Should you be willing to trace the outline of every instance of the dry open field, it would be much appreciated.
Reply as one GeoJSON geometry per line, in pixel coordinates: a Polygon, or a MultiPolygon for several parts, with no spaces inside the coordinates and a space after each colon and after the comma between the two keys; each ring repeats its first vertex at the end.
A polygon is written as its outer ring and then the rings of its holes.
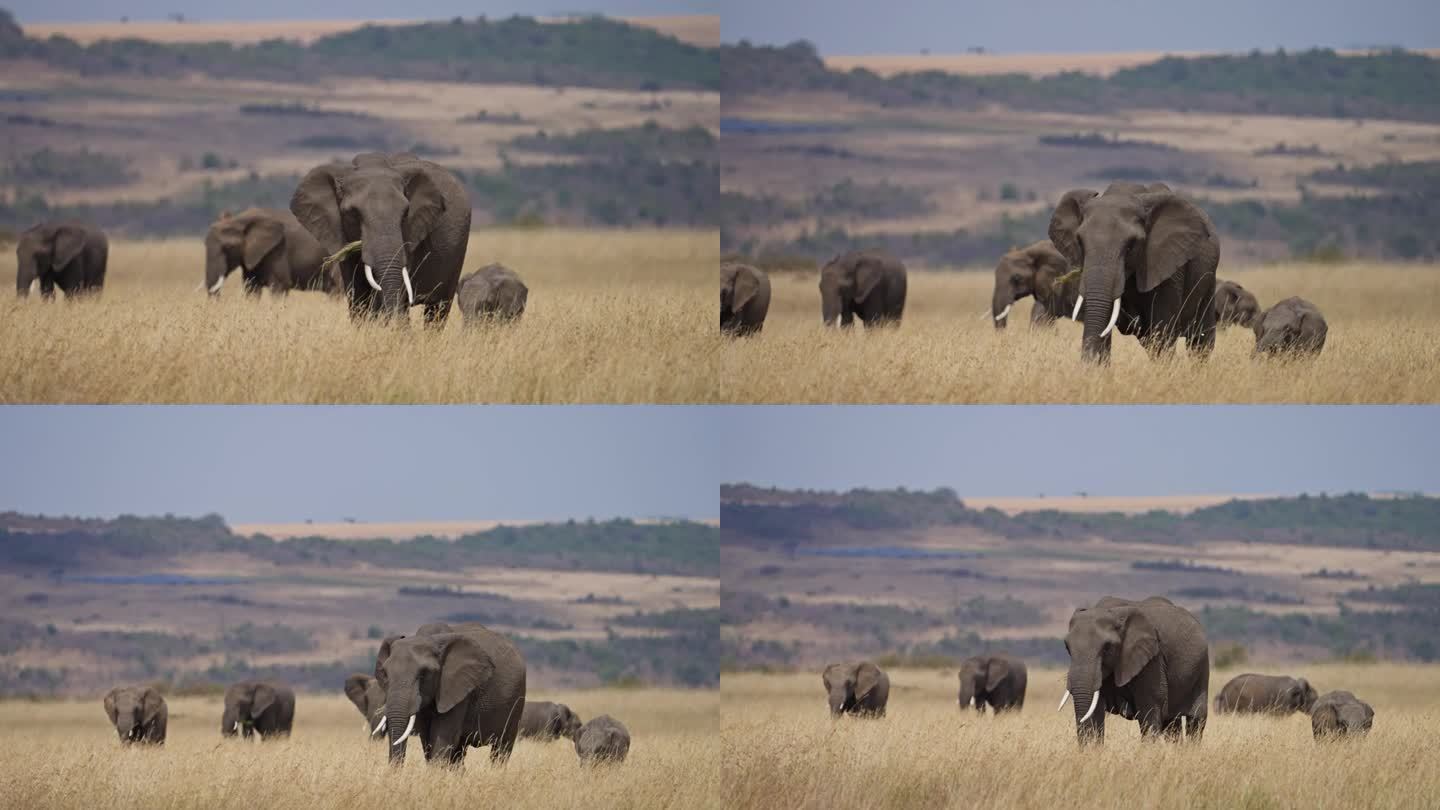
{"type": "Polygon", "coordinates": [[[1266,307],[1291,294],[1311,299],[1326,315],[1330,335],[1319,358],[1290,362],[1253,359],[1254,333],[1233,327],[1222,332],[1208,361],[1192,358],[1182,347],[1172,356],[1152,361],[1133,337],[1116,337],[1110,366],[1101,368],[1080,360],[1080,325],[1064,320],[1047,329],[1029,328],[1029,302],[1018,303],[1006,330],[994,330],[988,312],[994,282],[992,273],[911,273],[905,320],[897,329],[836,331],[822,326],[817,278],[810,274],[775,274],[771,308],[762,335],[725,344],[719,358],[722,397],[725,402],[1146,403],[1209,402],[1293,403],[1424,402],[1440,399],[1440,371],[1433,348],[1440,343],[1440,278],[1431,266],[1284,264],[1240,271],[1222,263],[1220,275],[1245,285],[1266,307]]]}
{"type": "MultiPolygon", "coordinates": [[[[1365,808],[1430,808],[1440,793],[1440,762],[1430,742],[1440,715],[1440,668],[1382,664],[1371,666],[1295,665],[1284,669],[1308,677],[1321,692],[1346,688],[1372,704],[1377,714],[1369,738],[1317,746],[1304,716],[1273,719],[1213,715],[1200,745],[1142,743],[1135,723],[1109,718],[1104,747],[1080,750],[1075,739],[1073,713],[1054,711],[1063,689],[1063,670],[1031,670],[1026,707],[1018,717],[960,715],[955,705],[956,676],[953,671],[892,670],[889,709],[884,720],[830,719],[818,673],[723,675],[721,708],[725,779],[734,808],[1015,808],[1289,808],[1361,810],[1365,808]]],[[[1211,677],[1212,693],[1238,671],[1215,671],[1211,677]]]]}
{"type": "Polygon", "coordinates": [[[571,744],[519,742],[507,767],[490,767],[487,749],[472,749],[461,773],[425,765],[417,745],[411,745],[404,768],[395,773],[385,764],[385,744],[371,742],[361,730],[359,713],[342,695],[300,695],[294,731],[289,741],[254,743],[222,740],[218,732],[219,698],[170,698],[168,740],[161,749],[122,749],[102,710],[99,697],[81,702],[0,702],[0,726],[25,745],[8,747],[0,762],[0,805],[15,808],[77,808],[100,807],[207,808],[297,807],[317,809],[419,807],[691,808],[725,807],[720,782],[717,691],[653,690],[532,691],[531,698],[565,701],[585,719],[606,712],[627,725],[633,738],[627,762],[611,768],[581,769],[571,744]]]}
{"type": "MultiPolygon", "coordinates": [[[[1073,71],[1108,76],[1120,70],[1156,61],[1167,56],[1190,58],[1219,55],[1215,52],[1198,52],[1127,51],[1123,52],[1026,53],[990,52],[986,53],[837,55],[825,57],[826,66],[838,70],[864,68],[883,76],[909,72],[937,71],[973,75],[1022,74],[1037,77],[1073,71]]],[[[1433,55],[1440,52],[1436,50],[1422,50],[1425,54],[1433,55]]],[[[1344,54],[1364,53],[1360,51],[1340,50],[1344,54]]]]}
{"type": "MultiPolygon", "coordinates": [[[[42,303],[37,294],[0,303],[0,373],[2,402],[357,402],[380,403],[433,402],[697,402],[719,398],[712,360],[718,347],[712,293],[719,249],[715,232],[653,231],[600,232],[547,229],[475,232],[467,256],[466,271],[501,260],[522,275],[532,291],[521,323],[465,330],[456,311],[441,333],[424,330],[417,310],[408,329],[352,325],[342,302],[317,293],[293,293],[284,300],[245,300],[234,275],[216,302],[197,289],[203,275],[202,240],[112,241],[106,289],[98,301],[42,303]]],[[[14,252],[0,254],[0,278],[14,278],[14,252]]]]}

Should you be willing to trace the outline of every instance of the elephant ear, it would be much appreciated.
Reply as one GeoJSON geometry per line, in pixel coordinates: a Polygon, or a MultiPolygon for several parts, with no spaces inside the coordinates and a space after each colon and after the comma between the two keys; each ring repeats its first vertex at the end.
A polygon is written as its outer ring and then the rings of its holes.
{"type": "Polygon", "coordinates": [[[362,674],[353,674],[345,680],[344,691],[347,697],[362,713],[367,711],[366,700],[366,694],[371,678],[362,674]]]}
{"type": "Polygon", "coordinates": [[[436,710],[440,713],[448,712],[468,696],[471,692],[489,682],[495,673],[495,666],[489,654],[478,641],[462,634],[456,634],[446,645],[444,657],[441,666],[439,690],[436,696],[436,710]]]}
{"type": "Polygon", "coordinates": [[[873,664],[865,661],[857,667],[856,672],[855,699],[858,701],[862,700],[879,685],[882,675],[880,669],[873,664]]]}
{"type": "Polygon", "coordinates": [[[118,712],[116,704],[116,696],[119,691],[119,687],[109,690],[104,699],[104,708],[112,724],[118,722],[118,712]]]}
{"type": "Polygon", "coordinates": [[[1083,256],[1080,249],[1076,231],[1083,219],[1083,205],[1098,195],[1095,191],[1088,189],[1078,189],[1065,192],[1052,214],[1048,230],[1050,241],[1071,266],[1079,266],[1083,264],[1083,256]]]}
{"type": "Polygon", "coordinates": [[[882,263],[870,257],[865,257],[859,261],[854,269],[855,275],[855,286],[854,299],[856,303],[863,303],[867,298],[878,286],[884,277],[885,269],[882,263]]]}
{"type": "Polygon", "coordinates": [[[748,272],[743,268],[736,270],[733,288],[733,295],[731,307],[733,311],[740,311],[758,294],[760,286],[758,278],[754,272],[748,272]]]}
{"type": "Polygon", "coordinates": [[[262,714],[277,702],[278,697],[274,689],[267,684],[256,684],[251,707],[251,716],[254,717],[262,714]]]}
{"type": "Polygon", "coordinates": [[[1205,215],[1196,205],[1172,193],[1160,192],[1140,195],[1147,214],[1147,233],[1144,264],[1138,273],[1137,286],[1140,292],[1151,292],[1198,254],[1211,234],[1205,215]]]}
{"type": "Polygon", "coordinates": [[[54,236],[52,265],[57,268],[64,268],[77,257],[83,249],[85,241],[85,234],[82,229],[70,226],[63,226],[56,229],[54,236]]]}
{"type": "Polygon", "coordinates": [[[243,257],[246,268],[255,269],[261,261],[281,244],[284,238],[284,227],[281,222],[267,217],[257,217],[246,227],[243,245],[243,257]]]}
{"type": "Polygon", "coordinates": [[[381,643],[377,652],[374,676],[384,690],[388,690],[388,679],[383,669],[383,665],[390,655],[392,643],[405,638],[405,635],[393,635],[384,638],[381,643]]]}
{"type": "Polygon", "coordinates": [[[1146,616],[1139,611],[1133,611],[1125,624],[1121,646],[1119,665],[1114,673],[1115,683],[1119,686],[1127,685],[1160,651],[1160,643],[1156,629],[1146,616]]]}
{"type": "Polygon", "coordinates": [[[151,688],[145,690],[142,701],[142,721],[147,724],[153,723],[156,720],[163,705],[163,698],[157,690],[151,688]]]}
{"type": "Polygon", "coordinates": [[[1010,674],[1010,666],[1007,660],[1000,658],[992,658],[987,666],[986,687],[987,692],[996,690],[1010,674]]]}
{"type": "Polygon", "coordinates": [[[290,209],[297,219],[316,239],[327,252],[334,253],[344,244],[344,240],[339,203],[340,177],[350,169],[341,164],[327,164],[315,168],[306,174],[297,187],[290,202],[290,209]]]}
{"type": "Polygon", "coordinates": [[[438,185],[428,169],[418,168],[413,170],[406,176],[405,195],[409,202],[402,224],[402,234],[407,244],[411,249],[428,236],[446,209],[446,203],[438,185]]]}

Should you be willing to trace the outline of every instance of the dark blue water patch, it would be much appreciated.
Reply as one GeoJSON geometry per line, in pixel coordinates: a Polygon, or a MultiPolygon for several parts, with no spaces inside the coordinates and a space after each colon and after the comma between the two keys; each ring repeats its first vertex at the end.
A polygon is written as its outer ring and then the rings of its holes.
{"type": "Polygon", "coordinates": [[[720,134],[758,135],[775,134],[805,134],[832,133],[848,131],[850,127],[844,125],[807,122],[769,121],[765,120],[731,117],[721,117],[720,122],[720,134]]]}
{"type": "Polygon", "coordinates": [[[241,579],[220,577],[192,577],[188,575],[155,573],[156,574],[68,576],[64,580],[68,582],[88,584],[131,585],[182,585],[186,586],[207,585],[228,585],[243,582],[241,579]]]}
{"type": "Polygon", "coordinates": [[[797,549],[799,555],[853,558],[914,559],[950,559],[977,558],[982,555],[974,552],[954,551],[935,551],[904,547],[879,546],[875,547],[826,547],[797,549]]]}

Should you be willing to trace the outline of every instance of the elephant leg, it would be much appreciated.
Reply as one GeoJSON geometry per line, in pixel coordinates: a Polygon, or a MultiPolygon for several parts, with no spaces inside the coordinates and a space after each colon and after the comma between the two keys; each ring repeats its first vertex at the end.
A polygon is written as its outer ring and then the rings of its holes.
{"type": "Polygon", "coordinates": [[[43,300],[53,300],[55,292],[55,284],[54,279],[47,274],[40,277],[40,286],[41,296],[43,300]]]}
{"type": "Polygon", "coordinates": [[[419,738],[424,756],[427,762],[431,761],[435,753],[436,747],[436,741],[432,736],[432,723],[431,718],[417,716],[414,736],[419,738]]]}
{"type": "Polygon", "coordinates": [[[518,737],[523,704],[512,708],[505,716],[494,718],[497,722],[498,733],[489,741],[490,749],[490,757],[492,764],[505,764],[508,760],[518,737]]]}
{"type": "Polygon", "coordinates": [[[424,321],[426,326],[433,327],[438,329],[444,326],[451,308],[452,300],[448,298],[440,302],[425,303],[424,308],[424,321]]]}
{"type": "Polygon", "coordinates": [[[431,743],[430,750],[427,750],[427,760],[435,760],[444,765],[451,766],[462,764],[464,759],[467,739],[466,707],[460,706],[447,713],[435,716],[430,723],[426,737],[431,743]]]}
{"type": "Polygon", "coordinates": [[[242,270],[242,277],[243,287],[246,295],[258,298],[264,286],[263,280],[258,274],[242,270]]]}

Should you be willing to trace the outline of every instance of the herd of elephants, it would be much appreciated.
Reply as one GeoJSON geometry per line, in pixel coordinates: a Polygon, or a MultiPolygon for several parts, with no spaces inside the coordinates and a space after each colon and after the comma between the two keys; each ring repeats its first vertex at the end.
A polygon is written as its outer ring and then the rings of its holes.
{"type": "MultiPolygon", "coordinates": [[[[1033,296],[1032,324],[1049,324],[1062,317],[1083,322],[1082,355],[1103,361],[1109,357],[1112,331],[1136,337],[1153,357],[1173,348],[1182,336],[1189,350],[1204,356],[1214,345],[1217,327],[1231,324],[1252,328],[1256,354],[1317,354],[1324,346],[1328,327],[1317,306],[1301,297],[1289,297],[1264,310],[1253,294],[1232,281],[1217,281],[1220,246],[1217,230],[1204,210],[1162,184],[1113,183],[1100,193],[1088,189],[1067,191],[1055,208],[1048,228],[1048,239],[1005,253],[996,268],[992,304],[987,315],[997,328],[1004,328],[1015,301],[1033,296]]],[[[901,261],[874,251],[851,251],[833,258],[820,269],[821,316],[824,324],[848,328],[857,317],[866,325],[896,325],[901,321],[907,293],[907,271],[901,261]]],[[[767,273],[749,264],[728,261],[721,266],[721,331],[738,337],[762,332],[772,292],[767,273]]]]}
{"type": "MultiPolygon", "coordinates": [[[[1193,614],[1162,597],[1153,596],[1139,602],[1109,596],[1072,614],[1064,643],[1071,660],[1059,709],[1072,700],[1079,743],[1103,742],[1106,713],[1138,722],[1142,736],[1199,742],[1207,725],[1210,670],[1207,638],[1203,627],[1193,614]]],[[[1348,691],[1331,691],[1321,695],[1305,678],[1249,673],[1233,677],[1214,699],[1215,712],[1284,715],[1299,711],[1309,715],[1315,739],[1328,740],[1369,732],[1374,714],[1371,706],[1348,691]]],[[[983,712],[987,704],[996,714],[1023,708],[1028,675],[1023,660],[1001,653],[965,659],[959,671],[958,705],[983,712]]],[[[829,665],[822,674],[829,708],[833,716],[884,717],[889,697],[889,677],[871,661],[829,665]]]]}
{"type": "MultiPolygon", "coordinates": [[[[373,676],[357,672],[346,679],[343,690],[363,716],[364,734],[386,743],[390,764],[404,764],[407,739],[418,738],[427,761],[453,766],[462,765],[468,747],[489,747],[492,762],[505,763],[520,736],[547,743],[563,738],[571,741],[582,765],[623,763],[630,749],[630,731],[610,715],[600,715],[585,723],[566,704],[528,700],[524,657],[511,641],[479,624],[422,624],[414,636],[391,635],[379,645],[373,676]]],[[[246,680],[227,687],[220,727],[221,736],[268,739],[289,737],[293,726],[297,697],[292,689],[279,682],[246,680]]],[[[150,685],[117,686],[104,697],[104,709],[123,744],[164,744],[167,733],[168,708],[163,695],[150,685]]]]}

